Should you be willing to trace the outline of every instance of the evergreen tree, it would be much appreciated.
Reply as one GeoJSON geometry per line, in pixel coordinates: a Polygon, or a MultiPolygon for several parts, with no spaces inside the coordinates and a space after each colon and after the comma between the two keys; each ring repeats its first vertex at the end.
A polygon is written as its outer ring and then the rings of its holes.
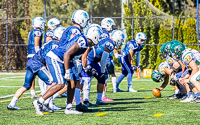
{"type": "Polygon", "coordinates": [[[196,23],[195,19],[193,18],[188,18],[185,22],[183,26],[183,40],[184,42],[182,43],[187,44],[191,44],[186,47],[188,47],[199,50],[199,47],[197,45],[195,46],[193,45],[192,44],[197,44],[198,43],[197,38],[196,23]]]}

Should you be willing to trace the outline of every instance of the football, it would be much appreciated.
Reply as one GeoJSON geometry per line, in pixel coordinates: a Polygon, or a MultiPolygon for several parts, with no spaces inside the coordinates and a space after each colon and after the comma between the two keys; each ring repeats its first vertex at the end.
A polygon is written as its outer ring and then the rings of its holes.
{"type": "Polygon", "coordinates": [[[156,89],[158,88],[153,88],[152,91],[153,95],[158,98],[161,97],[161,93],[160,90],[156,89]]]}

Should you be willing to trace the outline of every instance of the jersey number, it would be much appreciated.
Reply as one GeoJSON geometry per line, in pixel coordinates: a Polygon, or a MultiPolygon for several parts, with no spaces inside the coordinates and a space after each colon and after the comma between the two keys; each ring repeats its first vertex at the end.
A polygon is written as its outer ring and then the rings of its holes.
{"type": "Polygon", "coordinates": [[[190,55],[187,55],[185,58],[185,61],[186,59],[188,63],[191,59],[192,59],[190,55]]]}

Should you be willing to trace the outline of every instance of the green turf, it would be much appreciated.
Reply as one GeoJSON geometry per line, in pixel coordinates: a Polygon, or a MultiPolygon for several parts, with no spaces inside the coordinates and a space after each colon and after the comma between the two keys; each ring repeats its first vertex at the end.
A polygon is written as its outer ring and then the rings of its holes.
{"type": "MultiPolygon", "coordinates": [[[[23,109],[20,111],[11,111],[6,109],[6,107],[9,102],[0,102],[0,124],[6,125],[7,124],[21,125],[26,124],[28,125],[33,124],[52,124],[50,125],[59,124],[61,125],[66,124],[92,124],[90,125],[99,124],[136,124],[140,125],[143,124],[155,124],[159,125],[164,124],[186,124],[184,125],[193,124],[199,124],[200,120],[199,118],[200,112],[199,105],[191,103],[180,103],[179,100],[169,100],[166,98],[174,93],[173,87],[168,85],[167,88],[162,91],[162,98],[157,98],[153,97],[151,90],[155,87],[161,86],[151,81],[140,81],[143,80],[151,80],[149,79],[141,79],[136,82],[134,78],[133,85],[134,90],[135,89],[139,91],[136,93],[130,93],[126,92],[112,93],[111,87],[112,87],[111,81],[108,82],[107,92],[106,95],[110,98],[115,100],[115,101],[104,106],[94,107],[94,112],[90,113],[85,113],[81,116],[71,115],[64,115],[64,109],[60,111],[55,111],[54,113],[41,116],[36,116],[34,108],[32,105],[32,100],[28,98],[18,100],[17,106],[23,109]],[[159,117],[154,117],[152,116],[158,113],[163,113],[163,115],[159,117]],[[100,113],[105,114],[101,116],[94,116],[100,113]],[[145,98],[149,96],[151,98],[145,98]]],[[[18,88],[0,88],[0,96],[4,96],[10,94],[14,94],[18,88]]],[[[96,99],[96,81],[92,81],[92,86],[91,90],[90,99],[91,103],[95,103],[96,99]]],[[[9,79],[9,81],[5,82],[0,81],[0,86],[7,86],[12,84],[14,86],[23,85],[23,81],[17,81],[9,79]]],[[[59,97],[54,100],[55,104],[60,107],[65,108],[65,102],[66,98],[59,97]]],[[[120,84],[120,89],[127,90],[127,82],[125,81],[120,84]]],[[[11,99],[11,97],[3,99],[0,99],[0,101],[11,99]]],[[[38,86],[37,82],[35,86],[38,86]]],[[[28,94],[23,96],[29,96],[28,94]]]]}

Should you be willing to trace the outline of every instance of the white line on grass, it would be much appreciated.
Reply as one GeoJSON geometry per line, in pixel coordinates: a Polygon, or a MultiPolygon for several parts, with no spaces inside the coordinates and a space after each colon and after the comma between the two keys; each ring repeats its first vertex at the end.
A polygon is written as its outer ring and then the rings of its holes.
{"type": "MultiPolygon", "coordinates": [[[[19,87],[23,87],[21,86],[0,86],[0,88],[8,88],[19,87]]],[[[34,87],[38,87],[40,86],[36,86],[34,87]]]]}
{"type": "MultiPolygon", "coordinates": [[[[14,96],[14,94],[10,94],[12,95],[2,96],[0,98],[1,99],[14,96]]],[[[40,91],[35,91],[35,93],[38,93],[42,91],[40,91]]],[[[30,94],[30,92],[26,92],[28,93],[22,93],[25,94],[30,94]]]]}

